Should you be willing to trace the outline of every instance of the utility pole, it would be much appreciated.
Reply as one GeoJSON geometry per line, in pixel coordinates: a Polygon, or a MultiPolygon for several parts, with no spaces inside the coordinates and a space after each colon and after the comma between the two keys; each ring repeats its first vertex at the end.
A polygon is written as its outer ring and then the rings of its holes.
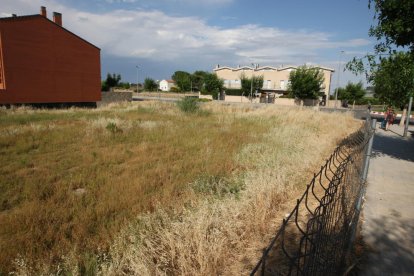
{"type": "Polygon", "coordinates": [[[341,67],[342,55],[344,52],[345,51],[340,51],[339,65],[338,72],[337,83],[337,87],[335,93],[335,105],[334,107],[336,111],[337,108],[337,103],[338,91],[340,83],[340,73],[341,67]]]}
{"type": "Polygon", "coordinates": [[[406,120],[405,124],[403,137],[407,137],[408,128],[410,120],[411,111],[412,105],[413,97],[410,97],[409,102],[407,113],[406,120]]]}

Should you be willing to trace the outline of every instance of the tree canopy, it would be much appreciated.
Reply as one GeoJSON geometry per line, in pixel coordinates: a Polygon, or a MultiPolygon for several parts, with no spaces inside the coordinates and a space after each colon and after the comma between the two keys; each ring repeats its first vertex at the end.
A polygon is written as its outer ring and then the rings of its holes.
{"type": "Polygon", "coordinates": [[[102,82],[101,87],[102,91],[109,91],[110,89],[111,88],[116,87],[120,85],[121,76],[122,75],[113,73],[113,74],[108,73],[105,81],[102,82]]]}
{"type": "Polygon", "coordinates": [[[257,90],[260,90],[263,86],[263,82],[264,82],[262,74],[261,76],[252,76],[252,78],[249,78],[247,77],[243,74],[242,73],[240,77],[241,85],[241,90],[243,91],[243,95],[247,96],[250,95],[251,89],[253,93],[257,90]]]}
{"type": "Polygon", "coordinates": [[[383,101],[388,104],[400,107],[403,107],[408,101],[410,96],[414,96],[414,57],[409,53],[400,52],[386,58],[382,58],[381,62],[375,72],[374,72],[372,80],[375,87],[375,95],[383,101]]]}
{"type": "Polygon", "coordinates": [[[203,94],[209,94],[213,95],[213,98],[217,99],[219,92],[220,94],[223,90],[224,85],[224,81],[218,77],[215,73],[207,73],[204,78],[204,83],[203,88],[202,90],[203,94]]]}
{"type": "Polygon", "coordinates": [[[195,71],[191,76],[192,85],[192,89],[196,91],[201,91],[203,87],[205,77],[211,73],[204,71],[195,71]]]}
{"type": "Polygon", "coordinates": [[[354,83],[348,82],[348,84],[344,87],[346,88],[338,88],[338,99],[342,100],[346,100],[350,102],[358,102],[363,98],[365,94],[365,90],[363,86],[362,82],[354,83]]]}
{"type": "Polygon", "coordinates": [[[414,53],[414,0],[370,0],[369,3],[370,8],[372,4],[374,4],[375,14],[374,19],[377,19],[377,25],[370,28],[369,35],[376,38],[379,42],[376,47],[376,52],[383,52],[390,49],[390,46],[395,45],[401,47],[409,47],[414,53]]]}
{"type": "Polygon", "coordinates": [[[144,83],[144,89],[147,91],[152,91],[157,90],[158,86],[157,82],[154,79],[150,78],[145,78],[144,83]]]}
{"type": "Polygon", "coordinates": [[[306,66],[301,66],[295,70],[291,71],[289,79],[290,83],[288,88],[290,95],[300,99],[316,99],[320,96],[321,92],[321,87],[324,81],[324,77],[322,72],[319,69],[306,66]]]}
{"type": "Polygon", "coordinates": [[[377,23],[369,29],[369,35],[376,38],[378,42],[374,49],[374,54],[369,54],[360,58],[355,58],[346,65],[346,69],[350,70],[356,74],[365,73],[367,80],[375,85],[376,94],[379,98],[388,104],[402,106],[408,101],[408,96],[412,95],[412,91],[414,86],[411,75],[414,52],[414,0],[369,0],[369,7],[374,7],[375,11],[374,19],[377,23]],[[404,52],[404,46],[409,50],[404,52]],[[403,51],[397,51],[398,48],[403,51]]]}
{"type": "Polygon", "coordinates": [[[172,76],[172,78],[175,82],[180,91],[189,91],[191,87],[191,74],[187,72],[183,71],[176,71],[172,76]]]}

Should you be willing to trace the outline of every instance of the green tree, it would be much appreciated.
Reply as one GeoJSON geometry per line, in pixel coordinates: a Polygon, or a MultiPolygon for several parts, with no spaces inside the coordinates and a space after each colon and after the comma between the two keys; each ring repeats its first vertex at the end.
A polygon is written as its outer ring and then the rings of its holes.
{"type": "Polygon", "coordinates": [[[116,87],[119,85],[121,78],[121,76],[122,75],[113,73],[112,76],[109,72],[105,81],[107,85],[109,88],[116,87]]]}
{"type": "Polygon", "coordinates": [[[217,99],[219,94],[223,92],[224,90],[224,81],[218,77],[215,73],[209,73],[204,76],[204,83],[202,91],[203,94],[208,94],[212,95],[214,99],[217,99]]]}
{"type": "Polygon", "coordinates": [[[414,96],[414,57],[409,53],[399,52],[386,58],[382,58],[380,64],[374,72],[372,80],[375,88],[375,95],[387,104],[403,108],[408,101],[410,96],[414,96]]]}
{"type": "Polygon", "coordinates": [[[321,94],[321,87],[324,81],[324,77],[322,72],[319,69],[305,66],[301,66],[295,70],[291,71],[289,78],[290,83],[288,89],[291,96],[301,99],[317,99],[321,94]]]}
{"type": "Polygon", "coordinates": [[[187,72],[183,71],[176,71],[172,76],[172,78],[175,82],[177,86],[182,92],[189,91],[191,87],[191,74],[187,72]]]}
{"type": "Polygon", "coordinates": [[[121,76],[122,75],[113,73],[113,74],[108,73],[105,82],[104,80],[101,84],[102,91],[109,91],[110,89],[111,88],[116,87],[119,85],[121,78],[121,76]]]}
{"type": "Polygon", "coordinates": [[[364,98],[365,92],[362,82],[354,83],[348,82],[348,83],[345,88],[341,87],[337,88],[338,95],[338,99],[343,101],[345,100],[351,103],[355,104],[355,103],[359,104],[362,100],[364,98]]]}
{"type": "Polygon", "coordinates": [[[203,87],[205,77],[211,73],[204,71],[196,71],[191,75],[192,87],[193,91],[201,91],[203,87]]]}
{"type": "Polygon", "coordinates": [[[158,85],[157,84],[155,80],[151,78],[145,78],[144,83],[144,89],[147,91],[152,91],[157,90],[158,85]]]}
{"type": "Polygon", "coordinates": [[[258,76],[252,76],[252,78],[249,78],[244,75],[246,74],[241,74],[240,78],[241,82],[241,89],[243,93],[243,95],[247,96],[251,95],[250,94],[252,90],[252,93],[255,93],[256,90],[260,90],[263,86],[263,84],[264,80],[262,75],[258,76]]]}
{"type": "Polygon", "coordinates": [[[362,57],[355,57],[346,65],[346,69],[356,74],[365,73],[366,78],[370,83],[373,79],[373,75],[380,65],[381,57],[385,55],[393,55],[397,53],[394,47],[409,47],[411,54],[414,54],[414,0],[406,0],[402,1],[394,0],[369,0],[369,8],[374,7],[375,12],[374,19],[376,25],[371,26],[369,30],[369,36],[376,38],[378,42],[374,47],[374,54],[369,54],[362,57]]]}
{"type": "Polygon", "coordinates": [[[376,52],[383,52],[390,49],[392,45],[403,47],[408,46],[414,53],[414,0],[369,0],[369,8],[373,3],[375,12],[374,19],[377,19],[377,25],[370,28],[369,35],[376,38],[379,42],[376,46],[376,52]]]}

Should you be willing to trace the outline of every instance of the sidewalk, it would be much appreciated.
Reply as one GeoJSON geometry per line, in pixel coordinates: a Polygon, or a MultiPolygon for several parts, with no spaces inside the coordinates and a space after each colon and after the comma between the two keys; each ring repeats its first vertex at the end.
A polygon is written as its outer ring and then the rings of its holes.
{"type": "Polygon", "coordinates": [[[361,265],[360,275],[414,275],[414,136],[414,127],[410,126],[408,138],[402,138],[403,128],[395,124],[386,132],[380,128],[378,123],[373,148],[373,154],[371,158],[368,176],[368,182],[363,213],[362,235],[367,248],[366,258],[361,265]]]}

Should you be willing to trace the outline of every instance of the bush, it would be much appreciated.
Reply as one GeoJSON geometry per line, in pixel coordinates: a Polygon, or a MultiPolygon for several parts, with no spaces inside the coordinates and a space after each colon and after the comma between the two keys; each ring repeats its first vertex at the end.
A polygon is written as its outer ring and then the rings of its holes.
{"type": "MultiPolygon", "coordinates": [[[[226,92],[225,90],[226,95],[237,96],[242,96],[243,90],[241,89],[226,89],[226,92]]],[[[249,96],[247,95],[245,94],[245,96],[249,96]]]]}
{"type": "Polygon", "coordinates": [[[177,105],[180,110],[186,113],[194,113],[198,111],[199,110],[198,99],[199,98],[191,97],[185,97],[185,98],[177,102],[177,105]]]}
{"type": "Polygon", "coordinates": [[[293,99],[294,97],[292,95],[288,94],[284,95],[283,95],[278,98],[288,98],[293,99]]]}
{"type": "Polygon", "coordinates": [[[384,103],[380,100],[381,99],[375,98],[364,97],[364,98],[357,100],[356,103],[358,105],[367,105],[369,103],[372,105],[380,105],[384,103]]]}
{"type": "Polygon", "coordinates": [[[171,87],[169,92],[176,92],[174,93],[179,92],[180,92],[180,89],[177,87],[171,87]]]}

